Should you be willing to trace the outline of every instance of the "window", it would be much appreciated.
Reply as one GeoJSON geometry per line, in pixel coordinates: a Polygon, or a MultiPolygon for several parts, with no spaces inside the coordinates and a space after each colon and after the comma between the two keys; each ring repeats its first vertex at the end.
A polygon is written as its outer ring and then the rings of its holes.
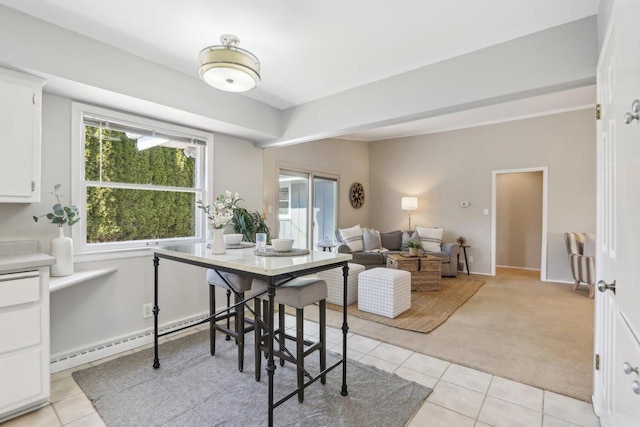
{"type": "Polygon", "coordinates": [[[74,229],[72,237],[80,252],[86,252],[204,241],[205,224],[204,217],[195,205],[197,200],[208,200],[205,190],[207,143],[213,141],[210,134],[148,119],[80,104],[73,103],[74,128],[77,132],[74,141],[74,178],[78,180],[74,190],[74,200],[83,218],[74,229]]]}

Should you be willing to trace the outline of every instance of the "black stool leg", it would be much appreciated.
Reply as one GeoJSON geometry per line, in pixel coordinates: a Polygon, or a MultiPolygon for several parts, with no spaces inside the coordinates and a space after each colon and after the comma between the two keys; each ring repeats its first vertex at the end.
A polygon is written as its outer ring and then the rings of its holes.
{"type": "MultiPolygon", "coordinates": [[[[215,344],[216,338],[215,319],[212,317],[210,320],[210,353],[212,356],[215,355],[215,344]]],[[[216,312],[215,299],[215,286],[209,284],[209,292],[210,312],[210,316],[216,312]]]]}
{"type": "Polygon", "coordinates": [[[296,358],[298,363],[297,372],[298,395],[298,399],[301,404],[304,400],[304,373],[302,369],[304,366],[304,318],[302,309],[296,309],[296,358]]]}
{"type": "MultiPolygon", "coordinates": [[[[319,303],[319,322],[320,330],[319,334],[320,344],[320,369],[322,373],[326,368],[326,300],[321,300],[319,303]]],[[[326,383],[326,374],[321,375],[321,383],[324,384],[326,383]]]]}
{"type": "Polygon", "coordinates": [[[261,313],[261,302],[259,298],[254,299],[255,322],[254,327],[255,365],[255,380],[260,382],[261,374],[261,355],[262,333],[262,329],[260,321],[261,313]]]}
{"type": "MultiPolygon", "coordinates": [[[[284,354],[285,342],[285,334],[286,330],[285,323],[285,306],[281,304],[279,306],[279,341],[280,339],[279,349],[282,354],[284,354]]],[[[284,366],[285,360],[280,356],[280,366],[284,366]]]]}
{"type": "MultiPolygon", "coordinates": [[[[269,304],[268,300],[264,300],[263,303],[263,320],[268,326],[269,316],[269,304]]],[[[266,348],[266,342],[265,340],[264,358],[268,360],[268,352],[266,348]]],[[[265,330],[265,334],[268,334],[268,331],[265,330]]]]}
{"type": "MultiPolygon", "coordinates": [[[[231,304],[230,305],[230,300],[231,290],[229,289],[226,290],[227,306],[227,314],[231,314],[231,310],[229,308],[231,304]]],[[[230,319],[231,318],[227,317],[226,322],[226,327],[229,331],[230,327],[230,319]]],[[[225,340],[229,341],[231,336],[227,335],[225,336],[225,340]]]]}
{"type": "MultiPolygon", "coordinates": [[[[244,305],[238,305],[235,310],[235,329],[237,337],[236,341],[238,348],[238,369],[241,373],[243,371],[244,355],[244,325],[245,321],[244,310],[244,305]]],[[[240,293],[235,295],[234,302],[236,304],[244,299],[244,293],[240,293]]]]}

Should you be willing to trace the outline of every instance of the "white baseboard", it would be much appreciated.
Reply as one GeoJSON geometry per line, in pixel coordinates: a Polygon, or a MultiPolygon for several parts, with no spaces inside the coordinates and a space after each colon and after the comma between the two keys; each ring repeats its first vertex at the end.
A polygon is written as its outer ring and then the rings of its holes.
{"type": "MultiPolygon", "coordinates": [[[[52,355],[50,367],[51,373],[58,372],[84,364],[152,343],[154,342],[153,327],[133,332],[133,333],[93,343],[89,345],[52,355]]],[[[209,312],[204,312],[160,325],[160,332],[164,332],[184,326],[195,323],[209,316],[209,312]]]]}
{"type": "Polygon", "coordinates": [[[515,269],[533,271],[539,271],[542,269],[538,268],[530,268],[514,266],[496,265],[496,268],[504,268],[515,269]]]}

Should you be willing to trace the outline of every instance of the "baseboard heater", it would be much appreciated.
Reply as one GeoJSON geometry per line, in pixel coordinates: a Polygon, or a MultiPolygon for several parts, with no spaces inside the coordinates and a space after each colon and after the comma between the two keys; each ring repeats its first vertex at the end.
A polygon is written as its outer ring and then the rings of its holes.
{"type": "MultiPolygon", "coordinates": [[[[51,373],[54,373],[88,363],[145,345],[152,343],[154,335],[152,327],[123,337],[119,337],[112,340],[101,342],[82,349],[78,349],[62,354],[52,355],[50,365],[51,373]]],[[[160,326],[160,333],[165,332],[193,324],[197,323],[209,316],[208,312],[186,318],[164,325],[160,326]]]]}

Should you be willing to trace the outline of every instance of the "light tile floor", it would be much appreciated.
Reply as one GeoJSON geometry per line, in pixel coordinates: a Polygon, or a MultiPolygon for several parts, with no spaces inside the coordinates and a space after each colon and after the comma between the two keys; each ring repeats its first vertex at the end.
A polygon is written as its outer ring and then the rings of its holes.
{"type": "MultiPolygon", "coordinates": [[[[347,358],[371,365],[432,388],[433,391],[409,423],[407,427],[530,427],[551,427],[600,426],[591,404],[428,356],[365,337],[349,333],[347,358]]],[[[51,405],[3,423],[2,427],[52,427],[57,426],[96,427],[105,425],[88,399],[71,377],[71,373],[151,346],[147,345],[142,347],[51,375],[51,405]]],[[[340,329],[328,328],[327,332],[328,350],[342,353],[342,335],[340,329]]],[[[308,337],[317,339],[318,324],[305,320],[305,330],[308,337]]],[[[206,325],[193,330],[170,336],[163,339],[177,339],[186,334],[208,329],[206,325]]],[[[291,330],[295,325],[292,316],[287,315],[286,324],[291,330]]]]}

